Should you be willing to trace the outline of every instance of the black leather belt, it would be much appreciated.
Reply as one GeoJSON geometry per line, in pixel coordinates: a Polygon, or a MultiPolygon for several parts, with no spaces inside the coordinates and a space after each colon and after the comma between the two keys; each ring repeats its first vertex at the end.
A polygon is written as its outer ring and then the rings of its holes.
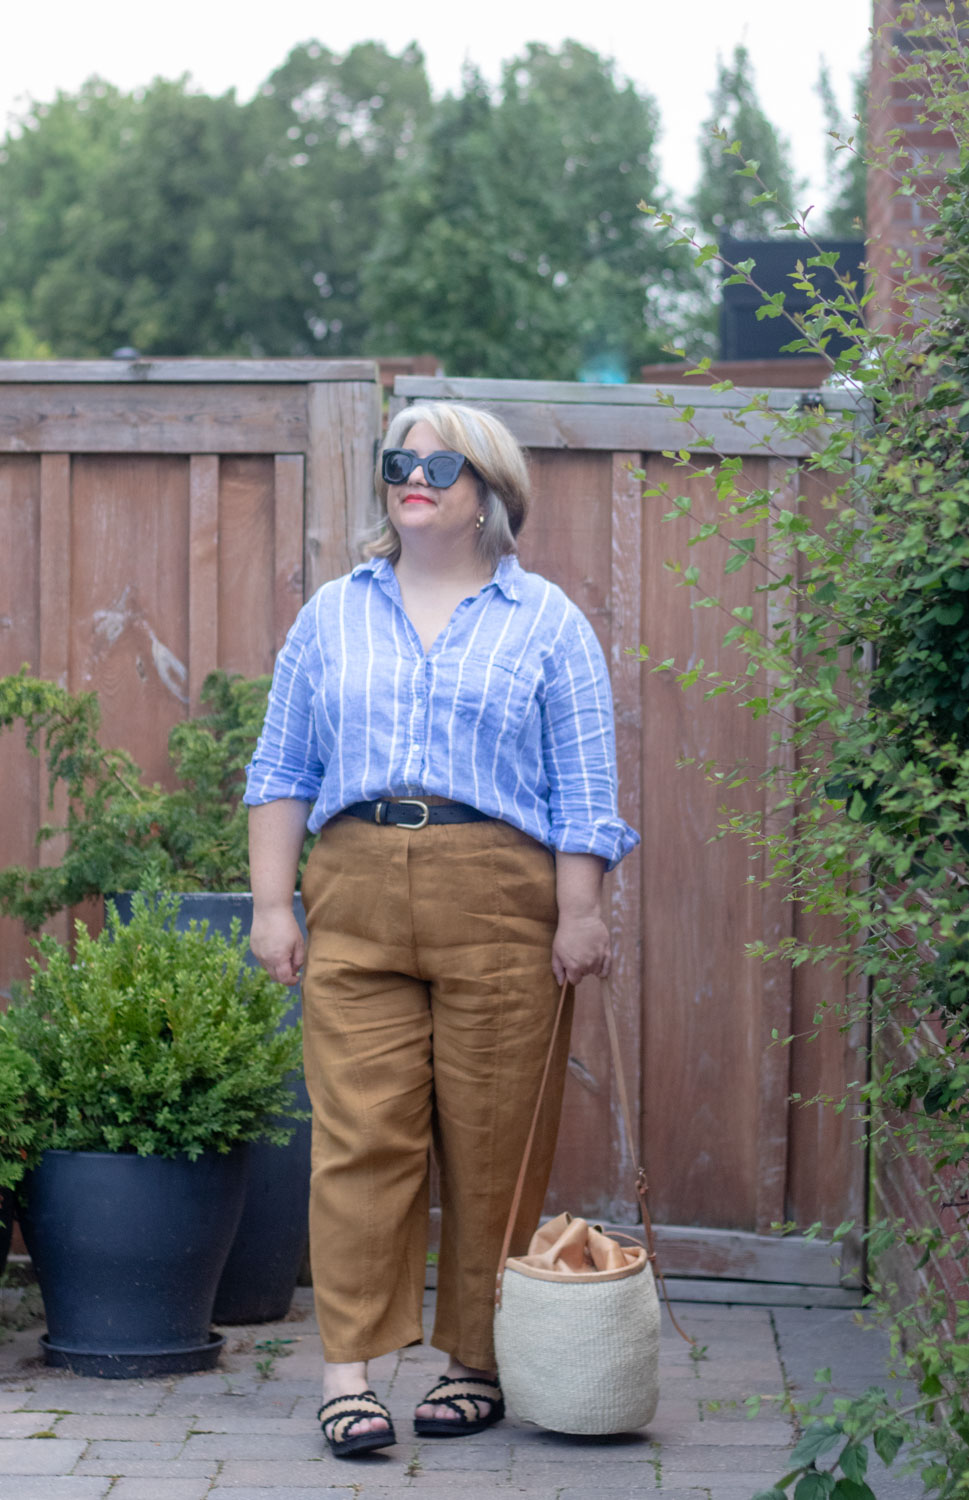
{"type": "Polygon", "coordinates": [[[431,805],[417,798],[403,798],[395,800],[364,801],[352,804],[342,809],[342,814],[386,826],[395,826],[405,829],[420,829],[429,824],[454,824],[478,821],[491,820],[489,815],[468,804],[454,803],[431,805]]]}

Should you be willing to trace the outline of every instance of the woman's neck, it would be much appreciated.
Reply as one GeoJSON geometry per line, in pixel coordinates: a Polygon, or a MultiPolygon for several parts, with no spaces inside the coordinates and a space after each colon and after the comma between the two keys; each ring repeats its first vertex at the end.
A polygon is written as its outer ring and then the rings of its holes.
{"type": "Polygon", "coordinates": [[[479,587],[491,578],[494,570],[489,561],[478,554],[477,549],[444,549],[433,547],[402,545],[401,552],[393,567],[400,585],[435,585],[441,587],[475,585],[479,587]]]}

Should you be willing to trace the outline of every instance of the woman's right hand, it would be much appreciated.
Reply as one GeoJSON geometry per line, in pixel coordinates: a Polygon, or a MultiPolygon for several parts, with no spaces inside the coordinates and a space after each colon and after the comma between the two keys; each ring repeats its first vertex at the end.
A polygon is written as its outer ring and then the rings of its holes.
{"type": "Polygon", "coordinates": [[[271,978],[288,986],[298,984],[305,957],[305,944],[303,936],[290,904],[288,908],[284,907],[254,910],[249,942],[252,953],[271,978]]]}

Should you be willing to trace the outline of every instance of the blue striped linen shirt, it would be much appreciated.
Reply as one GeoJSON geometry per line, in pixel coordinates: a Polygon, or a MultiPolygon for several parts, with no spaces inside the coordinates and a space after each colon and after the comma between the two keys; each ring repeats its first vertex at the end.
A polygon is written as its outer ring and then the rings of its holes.
{"type": "Polygon", "coordinates": [[[559,588],[506,555],[480,593],[462,601],[426,655],[403,605],[395,573],[387,559],[372,560],[320,588],[301,610],[277,658],[267,714],[248,773],[244,801],[251,806],[287,798],[313,802],[307,826],[314,833],[350,803],[390,796],[438,795],[469,804],[524,831],[551,849],[602,855],[611,869],[640,839],[618,815],[612,698],[604,657],[587,619],[559,588]]]}

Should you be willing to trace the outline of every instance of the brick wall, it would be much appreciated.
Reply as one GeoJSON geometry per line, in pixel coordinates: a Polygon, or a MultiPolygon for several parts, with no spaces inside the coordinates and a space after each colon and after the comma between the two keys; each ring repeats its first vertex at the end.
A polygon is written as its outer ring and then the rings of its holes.
{"type": "MultiPolygon", "coordinates": [[[[876,295],[868,313],[871,325],[895,333],[923,322],[932,312],[925,290],[914,288],[903,296],[897,287],[902,274],[898,261],[910,258],[915,271],[925,271],[931,250],[932,221],[917,197],[897,193],[905,169],[923,162],[927,168],[941,156],[945,170],[957,164],[958,156],[952,137],[946,132],[935,134],[931,124],[920,122],[919,116],[925,112],[926,98],[913,97],[913,84],[899,77],[910,58],[913,43],[900,24],[905,0],[873,0],[874,37],[870,91],[869,151],[885,164],[869,170],[867,208],[870,273],[876,295]],[[887,155],[897,150],[901,154],[893,164],[887,164],[887,155]],[[893,47],[900,49],[901,57],[892,57],[893,47]]],[[[921,0],[921,11],[943,13],[946,0],[921,0]]],[[[937,172],[929,169],[922,180],[927,189],[940,180],[937,172]]]]}

